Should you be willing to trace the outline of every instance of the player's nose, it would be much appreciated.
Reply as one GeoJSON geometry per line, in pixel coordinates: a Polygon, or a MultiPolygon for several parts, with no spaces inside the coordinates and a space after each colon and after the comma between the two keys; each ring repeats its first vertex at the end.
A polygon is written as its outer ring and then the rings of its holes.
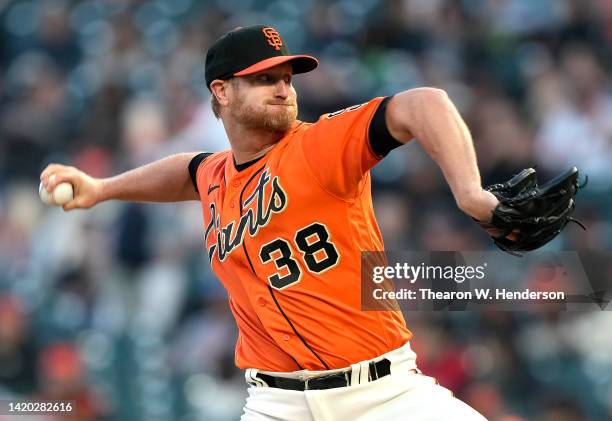
{"type": "Polygon", "coordinates": [[[274,92],[276,97],[284,99],[288,98],[290,94],[290,84],[289,84],[285,81],[281,79],[281,80],[277,81],[274,87],[274,92]]]}

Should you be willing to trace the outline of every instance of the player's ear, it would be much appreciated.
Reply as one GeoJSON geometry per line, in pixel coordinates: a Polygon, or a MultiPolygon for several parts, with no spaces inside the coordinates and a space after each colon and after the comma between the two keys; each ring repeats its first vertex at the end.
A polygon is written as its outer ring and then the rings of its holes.
{"type": "Polygon", "coordinates": [[[210,88],[212,93],[215,97],[220,105],[227,106],[229,102],[228,95],[228,88],[230,84],[229,81],[217,79],[210,83],[210,88]]]}

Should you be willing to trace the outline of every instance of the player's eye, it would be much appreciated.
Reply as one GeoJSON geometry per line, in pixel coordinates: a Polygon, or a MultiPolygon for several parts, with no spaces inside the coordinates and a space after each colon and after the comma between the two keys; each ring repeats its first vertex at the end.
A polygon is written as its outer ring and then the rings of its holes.
{"type": "Polygon", "coordinates": [[[285,83],[290,84],[291,84],[292,80],[292,76],[291,75],[287,75],[283,78],[285,82],[285,83]]]}

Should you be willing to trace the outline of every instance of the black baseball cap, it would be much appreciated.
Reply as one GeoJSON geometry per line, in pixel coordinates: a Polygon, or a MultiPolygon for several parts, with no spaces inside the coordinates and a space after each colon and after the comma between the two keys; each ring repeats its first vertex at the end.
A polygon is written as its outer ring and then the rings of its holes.
{"type": "Polygon", "coordinates": [[[318,59],[308,55],[290,55],[288,48],[279,34],[274,28],[264,25],[256,25],[245,27],[239,27],[227,33],[218,39],[209,49],[206,56],[205,73],[206,84],[210,91],[210,84],[216,79],[226,80],[234,76],[245,76],[287,62],[291,62],[294,74],[305,73],[315,69],[318,65],[318,59]]]}

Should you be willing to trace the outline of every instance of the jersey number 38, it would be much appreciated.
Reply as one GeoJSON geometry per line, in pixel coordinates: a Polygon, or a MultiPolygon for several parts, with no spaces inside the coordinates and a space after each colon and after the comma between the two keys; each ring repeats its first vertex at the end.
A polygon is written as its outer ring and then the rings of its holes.
{"type": "MultiPolygon", "coordinates": [[[[294,239],[295,245],[302,255],[302,259],[309,271],[320,274],[337,265],[340,257],[335,245],[329,239],[330,235],[325,225],[316,222],[297,231],[294,239]]],[[[277,238],[261,247],[259,254],[261,261],[265,264],[271,261],[275,263],[277,272],[267,278],[270,284],[275,289],[284,289],[300,281],[302,274],[299,263],[294,257],[293,248],[290,242],[281,238],[277,238]]]]}

